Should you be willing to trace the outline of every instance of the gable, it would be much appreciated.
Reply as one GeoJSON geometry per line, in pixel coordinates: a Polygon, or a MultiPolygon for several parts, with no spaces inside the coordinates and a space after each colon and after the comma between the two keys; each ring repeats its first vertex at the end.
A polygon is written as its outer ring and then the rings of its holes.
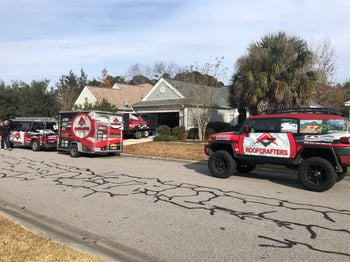
{"type": "Polygon", "coordinates": [[[107,88],[92,86],[86,86],[83,90],[74,104],[75,105],[93,104],[98,101],[100,102],[105,98],[110,104],[114,105],[119,109],[125,109],[129,108],[134,104],[140,102],[151,89],[152,85],[148,84],[136,85],[118,84],[118,88],[107,88]]]}
{"type": "Polygon", "coordinates": [[[74,104],[74,105],[78,105],[93,104],[98,101],[96,97],[90,90],[88,86],[85,86],[84,88],[78,97],[74,104]]]}
{"type": "Polygon", "coordinates": [[[172,86],[169,82],[162,78],[156,84],[152,89],[145,97],[142,101],[155,101],[166,100],[183,99],[184,97],[176,88],[172,86]]]}

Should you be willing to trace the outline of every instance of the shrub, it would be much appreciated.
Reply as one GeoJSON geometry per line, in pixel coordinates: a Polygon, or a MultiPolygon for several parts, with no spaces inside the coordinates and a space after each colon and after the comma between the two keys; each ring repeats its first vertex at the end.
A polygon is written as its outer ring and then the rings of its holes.
{"type": "Polygon", "coordinates": [[[209,127],[208,129],[207,127],[206,133],[206,137],[208,137],[216,133],[214,129],[209,127]]]}
{"type": "Polygon", "coordinates": [[[229,124],[225,122],[215,121],[217,122],[209,122],[207,126],[207,130],[210,130],[214,132],[215,133],[223,132],[228,131],[232,131],[233,129],[233,127],[229,124]]]}
{"type": "Polygon", "coordinates": [[[183,126],[176,126],[178,127],[174,127],[172,130],[172,132],[171,132],[173,136],[175,136],[178,140],[182,140],[184,139],[185,127],[183,126]]]}
{"type": "Polygon", "coordinates": [[[188,133],[188,138],[191,139],[197,139],[199,138],[198,133],[198,128],[191,128],[188,133]]]}
{"type": "Polygon", "coordinates": [[[156,141],[175,141],[179,139],[175,136],[169,135],[158,135],[156,136],[155,136],[153,140],[156,141]]]}
{"type": "Polygon", "coordinates": [[[164,135],[171,135],[171,130],[169,126],[165,125],[162,125],[158,127],[157,130],[157,135],[161,136],[164,135]]]}

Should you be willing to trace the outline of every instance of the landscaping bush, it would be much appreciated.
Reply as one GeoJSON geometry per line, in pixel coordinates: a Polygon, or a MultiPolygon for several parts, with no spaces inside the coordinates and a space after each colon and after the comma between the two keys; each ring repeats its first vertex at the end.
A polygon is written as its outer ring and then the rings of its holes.
{"type": "Polygon", "coordinates": [[[171,130],[169,126],[165,125],[162,125],[158,127],[157,130],[157,136],[160,135],[158,136],[166,135],[170,136],[171,134],[171,130]]]}
{"type": "Polygon", "coordinates": [[[209,122],[207,126],[207,130],[210,130],[211,132],[218,133],[222,132],[231,131],[233,130],[233,127],[229,124],[225,122],[215,121],[217,122],[209,122]]]}
{"type": "Polygon", "coordinates": [[[184,138],[185,131],[185,127],[183,126],[176,126],[178,127],[174,127],[171,131],[172,135],[176,137],[177,137],[178,140],[183,140],[184,138]]]}
{"type": "Polygon", "coordinates": [[[206,133],[206,137],[208,137],[216,133],[217,133],[214,129],[209,127],[208,129],[207,127],[206,133]]]}
{"type": "Polygon", "coordinates": [[[188,138],[191,139],[199,139],[198,134],[198,128],[191,128],[188,132],[188,138]]]}
{"type": "Polygon", "coordinates": [[[153,140],[156,141],[175,141],[179,140],[176,136],[170,135],[159,135],[155,136],[153,140]]]}
{"type": "Polygon", "coordinates": [[[175,127],[171,129],[169,126],[164,125],[157,127],[157,134],[154,139],[154,141],[170,141],[183,140],[184,138],[185,129],[183,126],[179,127],[175,127]]]}

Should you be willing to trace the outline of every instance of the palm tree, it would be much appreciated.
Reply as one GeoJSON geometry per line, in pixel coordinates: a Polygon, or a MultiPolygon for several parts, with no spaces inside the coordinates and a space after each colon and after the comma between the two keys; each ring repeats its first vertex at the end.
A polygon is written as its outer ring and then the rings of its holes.
{"type": "Polygon", "coordinates": [[[292,107],[298,107],[309,104],[311,91],[316,79],[314,72],[311,71],[313,58],[313,53],[309,50],[306,42],[296,37],[289,37],[285,33],[281,32],[276,35],[268,35],[264,37],[258,42],[251,44],[248,49],[248,55],[240,57],[236,64],[237,70],[232,79],[232,93],[233,105],[240,109],[248,109],[251,114],[257,114],[260,110],[292,107]]]}

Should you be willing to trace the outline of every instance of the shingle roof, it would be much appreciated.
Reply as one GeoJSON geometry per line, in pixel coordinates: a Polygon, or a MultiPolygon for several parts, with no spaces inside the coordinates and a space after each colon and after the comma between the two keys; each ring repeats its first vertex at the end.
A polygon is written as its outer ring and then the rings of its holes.
{"type": "MultiPolygon", "coordinates": [[[[229,102],[230,94],[230,86],[217,87],[213,87],[209,86],[206,88],[212,89],[216,89],[215,96],[212,101],[215,106],[224,107],[230,107],[230,100],[229,102]]],[[[164,79],[169,83],[175,88],[183,95],[188,98],[188,91],[192,89],[193,87],[203,89],[202,86],[198,85],[199,84],[192,85],[192,83],[185,82],[174,80],[168,79],[164,79]]]]}
{"type": "Polygon", "coordinates": [[[131,106],[136,103],[140,102],[147,93],[154,87],[150,84],[133,85],[123,84],[118,83],[119,89],[106,88],[91,86],[86,86],[94,95],[98,101],[101,101],[105,98],[110,103],[114,105],[118,108],[126,108],[125,104],[126,102],[131,106]]]}

